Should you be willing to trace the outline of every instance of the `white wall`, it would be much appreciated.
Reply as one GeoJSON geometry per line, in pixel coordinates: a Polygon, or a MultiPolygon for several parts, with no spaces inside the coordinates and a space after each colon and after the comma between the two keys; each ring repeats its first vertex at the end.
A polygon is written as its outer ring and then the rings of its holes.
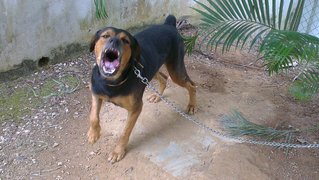
{"type": "Polygon", "coordinates": [[[52,50],[56,48],[63,48],[70,44],[75,43],[85,44],[89,42],[90,38],[98,28],[105,26],[114,26],[122,28],[126,28],[162,22],[167,14],[173,14],[179,17],[185,15],[191,15],[195,12],[189,7],[194,5],[193,0],[111,0],[107,0],[107,12],[109,16],[108,20],[98,21],[95,17],[95,8],[93,0],[0,0],[0,72],[12,69],[26,59],[30,59],[36,61],[42,57],[54,58],[52,50]]]}

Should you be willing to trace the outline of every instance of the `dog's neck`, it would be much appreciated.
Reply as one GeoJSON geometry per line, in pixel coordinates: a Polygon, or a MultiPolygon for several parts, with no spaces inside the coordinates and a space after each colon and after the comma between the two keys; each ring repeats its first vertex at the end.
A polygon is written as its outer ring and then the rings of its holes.
{"type": "Polygon", "coordinates": [[[127,66],[123,71],[120,77],[115,80],[106,80],[106,85],[109,86],[114,87],[119,86],[123,84],[128,80],[130,72],[133,71],[133,65],[132,60],[130,60],[128,65],[127,66]]]}

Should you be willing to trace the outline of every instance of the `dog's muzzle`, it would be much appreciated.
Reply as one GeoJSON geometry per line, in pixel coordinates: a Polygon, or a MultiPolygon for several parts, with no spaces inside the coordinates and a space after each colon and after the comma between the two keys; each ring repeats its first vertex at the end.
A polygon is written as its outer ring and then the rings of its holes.
{"type": "Polygon", "coordinates": [[[119,50],[118,50],[114,48],[107,48],[104,50],[104,54],[102,56],[101,65],[103,72],[107,75],[111,75],[116,72],[116,71],[120,66],[120,54],[119,50]]]}

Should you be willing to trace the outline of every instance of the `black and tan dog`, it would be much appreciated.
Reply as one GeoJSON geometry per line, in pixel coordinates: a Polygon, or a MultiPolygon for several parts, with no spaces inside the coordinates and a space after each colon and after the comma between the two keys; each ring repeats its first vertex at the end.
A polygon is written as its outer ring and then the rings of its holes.
{"type": "MultiPolygon", "coordinates": [[[[111,102],[127,110],[128,114],[127,122],[123,132],[119,140],[112,153],[109,154],[108,160],[113,163],[122,159],[125,154],[125,148],[128,142],[131,132],[142,109],[143,102],[142,97],[146,86],[135,76],[133,66],[137,67],[141,71],[141,75],[145,77],[150,81],[153,77],[160,81],[160,93],[162,94],[166,86],[167,76],[159,71],[160,67],[165,64],[171,78],[174,82],[188,90],[189,94],[189,102],[187,108],[187,112],[191,114],[195,113],[196,99],[196,91],[194,83],[191,81],[186,71],[184,63],[184,48],[183,41],[176,28],[176,18],[170,14],[163,25],[155,25],[133,36],[126,31],[112,27],[108,27],[97,31],[91,42],[90,51],[94,51],[96,58],[96,64],[93,69],[91,81],[92,101],[90,116],[90,127],[88,133],[88,142],[95,143],[99,138],[101,129],[99,115],[101,107],[103,101],[111,102]]],[[[157,102],[161,99],[154,94],[148,100],[152,102],[157,102]]]]}

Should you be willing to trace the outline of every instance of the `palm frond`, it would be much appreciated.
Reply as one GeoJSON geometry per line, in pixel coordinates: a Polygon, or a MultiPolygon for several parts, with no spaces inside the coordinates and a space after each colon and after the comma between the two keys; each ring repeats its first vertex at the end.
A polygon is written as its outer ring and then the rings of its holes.
{"type": "Polygon", "coordinates": [[[302,61],[313,62],[319,60],[319,38],[310,35],[292,31],[275,30],[271,30],[267,35],[263,41],[260,47],[259,51],[264,55],[263,57],[266,63],[267,68],[270,74],[277,73],[290,67],[293,63],[293,61],[304,62],[302,61]]]}
{"type": "MultiPolygon", "coordinates": [[[[229,51],[231,47],[240,48],[248,47],[250,49],[257,44],[259,45],[259,51],[263,58],[266,66],[270,74],[277,73],[284,71],[288,72],[289,68],[293,65],[296,60],[300,64],[314,64],[319,62],[319,38],[310,35],[297,32],[304,6],[305,0],[296,1],[292,0],[235,0],[231,1],[227,0],[207,0],[205,3],[194,0],[198,4],[198,8],[192,8],[202,16],[202,27],[205,27],[203,37],[199,47],[200,49],[204,43],[207,47],[213,47],[222,46],[222,52],[229,51]]],[[[311,95],[318,91],[318,79],[319,66],[311,71],[305,71],[300,78],[291,89],[295,92],[304,92],[306,96],[311,95]]]]}
{"type": "Polygon", "coordinates": [[[94,0],[95,8],[95,15],[98,20],[99,18],[99,20],[108,18],[108,15],[106,11],[106,3],[105,1],[107,0],[94,0]]]}
{"type": "Polygon", "coordinates": [[[248,120],[239,112],[235,110],[230,114],[232,115],[227,115],[223,116],[220,120],[221,125],[225,128],[225,130],[229,131],[231,135],[237,136],[250,135],[256,136],[270,140],[285,137],[290,134],[295,132],[296,131],[288,130],[281,130],[273,129],[273,128],[262,125],[257,124],[252,122],[248,120]]]}
{"type": "Polygon", "coordinates": [[[298,28],[304,3],[304,0],[300,0],[295,8],[292,0],[289,1],[289,6],[287,12],[284,12],[284,6],[287,1],[283,0],[276,4],[276,0],[272,0],[271,7],[269,0],[245,0],[241,1],[237,0],[233,1],[225,0],[207,0],[207,3],[203,3],[196,0],[195,1],[199,6],[199,8],[192,8],[202,16],[201,18],[203,26],[211,28],[208,31],[206,28],[207,33],[205,39],[207,43],[207,47],[222,44],[222,51],[229,51],[231,46],[243,48],[250,38],[249,44],[249,48],[251,48],[256,44],[258,39],[266,36],[271,30],[280,29],[294,31],[298,28]]]}
{"type": "Polygon", "coordinates": [[[196,41],[198,37],[198,35],[193,35],[195,36],[182,36],[184,42],[185,48],[185,50],[188,56],[190,56],[192,53],[196,43],[196,41]]]}

